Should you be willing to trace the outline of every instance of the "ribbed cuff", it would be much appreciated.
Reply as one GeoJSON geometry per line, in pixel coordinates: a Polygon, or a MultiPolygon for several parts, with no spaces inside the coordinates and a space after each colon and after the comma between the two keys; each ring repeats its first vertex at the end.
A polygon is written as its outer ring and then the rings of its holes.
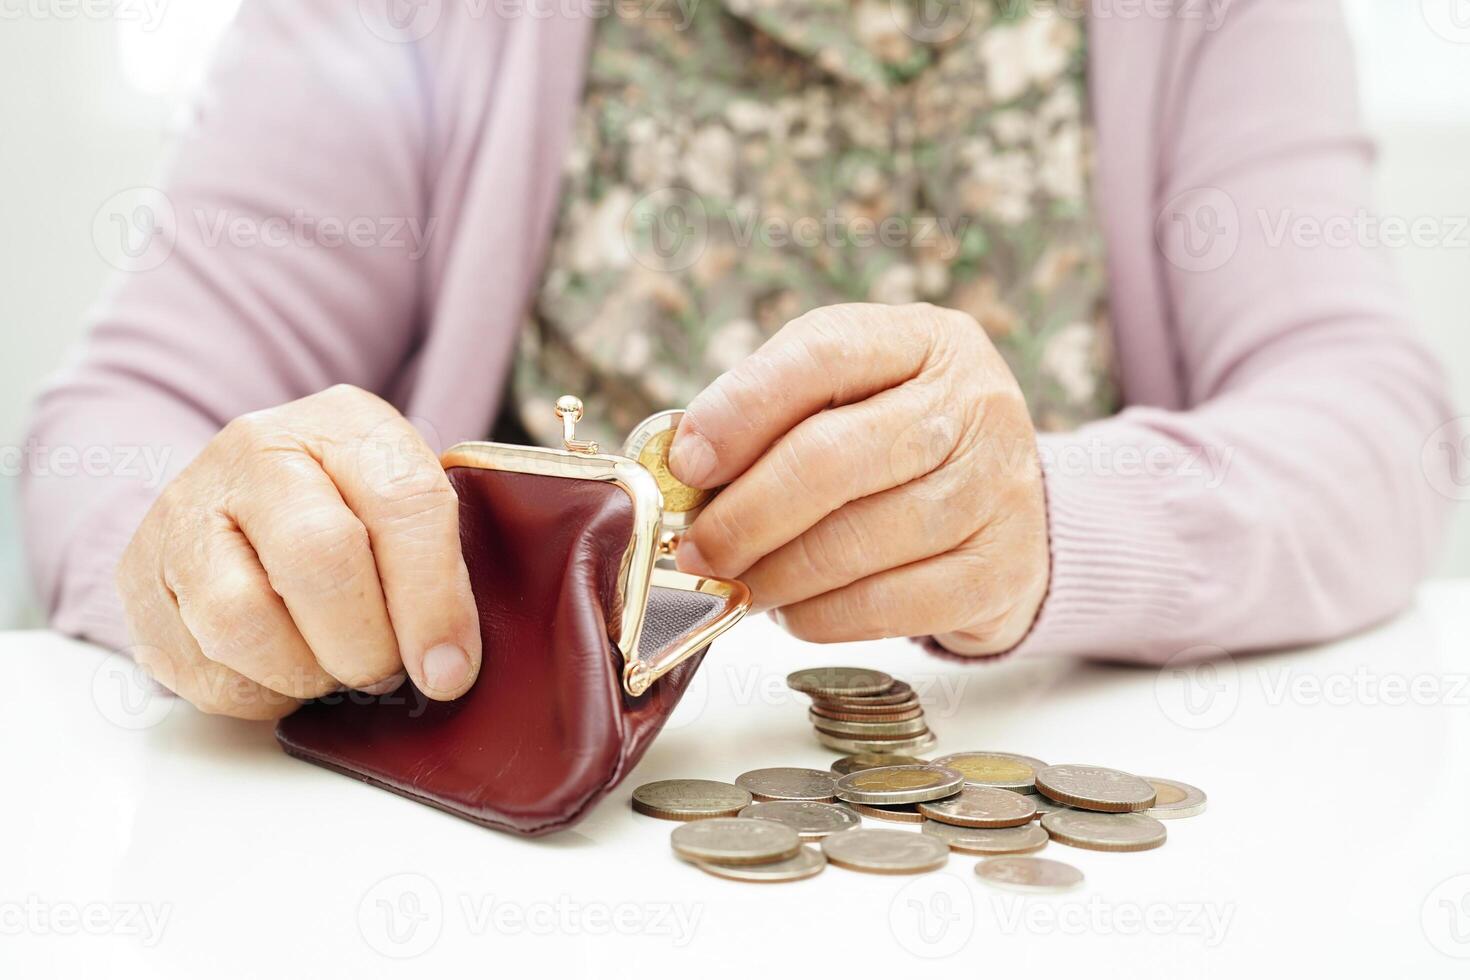
{"type": "Polygon", "coordinates": [[[1176,630],[1198,570],[1190,567],[1169,499],[1168,478],[1146,473],[1123,475],[1106,462],[1111,457],[1091,451],[1080,433],[1042,436],[1039,440],[1046,488],[1052,568],[1048,591],[1033,627],[1011,654],[1016,656],[1051,655],[1132,658],[1168,639],[1176,630]]]}

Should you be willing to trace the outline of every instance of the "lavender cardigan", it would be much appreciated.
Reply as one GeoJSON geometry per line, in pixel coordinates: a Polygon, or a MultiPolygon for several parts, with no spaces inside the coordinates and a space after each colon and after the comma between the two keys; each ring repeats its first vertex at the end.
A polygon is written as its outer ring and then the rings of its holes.
{"type": "MultiPolygon", "coordinates": [[[[1437,457],[1420,449],[1452,415],[1437,368],[1413,336],[1403,300],[1381,249],[1315,243],[1296,231],[1367,207],[1371,150],[1356,113],[1351,49],[1332,0],[1175,1],[1172,15],[1154,4],[1099,4],[1090,24],[1092,97],[1099,142],[1099,199],[1110,256],[1111,309],[1125,412],[1072,433],[1042,437],[1054,561],[1050,593],[1019,654],[1082,654],[1157,661],[1201,643],[1239,650],[1329,639],[1403,608],[1430,561],[1449,501],[1431,489],[1437,457]]],[[[496,412],[522,312],[537,289],[592,20],[584,16],[495,16],[496,5],[454,0],[419,7],[439,18],[426,36],[383,39],[394,27],[369,1],[246,0],[164,183],[178,226],[162,265],[123,277],[100,302],[86,347],[40,398],[30,437],[42,446],[166,452],[171,476],[230,418],[346,381],[384,394],[446,443],[485,435],[496,412]],[[375,241],[341,245],[329,232],[287,247],[220,230],[297,213],[374,222],[375,241]]],[[[29,476],[23,497],[35,583],[57,629],[121,647],[127,640],[112,574],[122,549],[160,487],[130,471],[109,476],[29,476]]]]}

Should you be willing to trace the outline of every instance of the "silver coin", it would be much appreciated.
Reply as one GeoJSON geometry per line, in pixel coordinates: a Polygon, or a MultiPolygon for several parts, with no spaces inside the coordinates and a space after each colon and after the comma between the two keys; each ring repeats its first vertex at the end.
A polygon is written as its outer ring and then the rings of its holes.
{"type": "Polygon", "coordinates": [[[915,696],[899,702],[891,703],[866,704],[864,700],[854,699],[843,701],[833,701],[814,699],[810,711],[821,716],[838,718],[844,720],[862,720],[868,718],[891,720],[893,716],[904,717],[911,713],[922,713],[924,707],[915,696]]]}
{"type": "Polygon", "coordinates": [[[895,679],[892,686],[880,693],[856,695],[812,695],[813,703],[833,707],[846,707],[850,706],[863,707],[890,705],[917,701],[917,695],[907,682],[895,679]]]}
{"type": "Polygon", "coordinates": [[[824,839],[821,846],[830,863],[853,870],[875,873],[900,874],[925,872],[941,867],[948,861],[949,849],[946,843],[936,838],[906,831],[875,829],[856,829],[833,835],[824,839]]]}
{"type": "Polygon", "coordinates": [[[1069,810],[1074,808],[1056,802],[1040,794],[1032,794],[1030,798],[1036,806],[1036,813],[1032,819],[1039,821],[1046,813],[1069,810]]]}
{"type": "Polygon", "coordinates": [[[816,769],[789,767],[773,767],[748,771],[736,778],[736,785],[750,792],[755,800],[762,801],[785,800],[804,800],[824,802],[834,799],[834,789],[835,777],[830,772],[816,769]]]}
{"type": "Polygon", "coordinates": [[[1035,793],[1035,776],[1037,771],[1047,767],[1046,763],[1034,757],[1004,752],[968,751],[944,755],[933,762],[955,769],[963,774],[969,784],[991,786],[1026,793],[1035,793]]]}
{"type": "Polygon", "coordinates": [[[734,816],[752,801],[752,796],[747,790],[731,784],[712,780],[692,779],[674,779],[647,783],[636,788],[632,795],[632,807],[637,812],[662,819],[685,821],[734,816]]]}
{"type": "Polygon", "coordinates": [[[849,808],[823,802],[799,801],[755,802],[740,811],[739,817],[773,820],[784,824],[797,831],[802,841],[815,841],[834,833],[861,827],[861,818],[849,808]]]}
{"type": "Polygon", "coordinates": [[[865,668],[841,667],[826,667],[795,671],[787,676],[788,686],[797,691],[815,696],[855,696],[880,694],[890,689],[895,682],[891,676],[881,671],[865,668]]]}
{"type": "Polygon", "coordinates": [[[925,733],[913,738],[889,740],[866,740],[858,738],[830,735],[817,731],[816,735],[820,743],[830,749],[848,754],[880,753],[906,754],[926,751],[936,745],[937,741],[932,733],[925,733]]]}
{"type": "Polygon", "coordinates": [[[1051,799],[1075,808],[1107,812],[1129,812],[1147,809],[1155,803],[1156,793],[1152,786],[1140,777],[1118,770],[1095,766],[1070,764],[1049,766],[1039,771],[1036,776],[1036,789],[1051,799]]]}
{"type": "Polygon", "coordinates": [[[708,873],[719,877],[746,882],[782,882],[806,879],[819,873],[827,866],[827,859],[821,851],[814,847],[801,847],[795,856],[783,860],[757,865],[721,865],[705,862],[695,862],[696,866],[708,873]]]}
{"type": "Polygon", "coordinates": [[[671,833],[671,843],[676,854],[686,860],[724,865],[752,865],[782,860],[795,856],[801,845],[797,832],[787,825],[773,821],[731,818],[716,818],[682,824],[671,833]]]}
{"type": "Polygon", "coordinates": [[[876,753],[862,753],[843,757],[833,762],[831,768],[832,772],[839,776],[862,770],[893,765],[921,765],[926,764],[924,759],[911,756],[876,753]]]}
{"type": "Polygon", "coordinates": [[[880,820],[897,823],[920,824],[926,819],[918,810],[916,804],[877,805],[858,803],[843,803],[858,814],[880,820]]]}
{"type": "Polygon", "coordinates": [[[1035,804],[1029,796],[1004,789],[988,786],[975,786],[966,784],[959,794],[943,799],[919,803],[917,810],[929,819],[958,826],[996,828],[1013,827],[1032,822],[1036,809],[1035,804]]]}
{"type": "Polygon", "coordinates": [[[1076,887],[1083,882],[1083,873],[1074,867],[1059,861],[1030,857],[997,857],[981,861],[975,868],[976,874],[989,883],[1008,889],[1031,892],[1062,892],[1076,887]]]}
{"type": "Polygon", "coordinates": [[[1203,791],[1191,785],[1173,780],[1151,777],[1143,777],[1156,790],[1156,800],[1154,805],[1143,813],[1156,819],[1175,819],[1196,816],[1206,810],[1207,798],[1203,791]]]}
{"type": "Polygon", "coordinates": [[[1141,813],[1105,813],[1071,810],[1048,814],[1042,818],[1041,825],[1051,838],[1061,843],[1085,849],[1116,852],[1148,850],[1163,845],[1167,836],[1167,829],[1158,820],[1141,813]]]}
{"type": "Polygon", "coordinates": [[[1044,847],[1050,837],[1043,828],[1033,822],[1023,826],[996,828],[976,828],[956,826],[927,819],[921,827],[922,832],[946,841],[952,850],[969,853],[990,855],[1031,853],[1044,847]]]}
{"type": "Polygon", "coordinates": [[[922,714],[914,718],[896,721],[845,721],[822,716],[809,710],[809,721],[826,734],[858,738],[876,736],[916,736],[927,731],[927,723],[922,714]]]}
{"type": "Polygon", "coordinates": [[[858,771],[839,778],[836,783],[837,798],[850,802],[883,805],[926,802],[954,795],[963,787],[963,777],[954,770],[928,765],[907,765],[882,767],[858,771]]]}

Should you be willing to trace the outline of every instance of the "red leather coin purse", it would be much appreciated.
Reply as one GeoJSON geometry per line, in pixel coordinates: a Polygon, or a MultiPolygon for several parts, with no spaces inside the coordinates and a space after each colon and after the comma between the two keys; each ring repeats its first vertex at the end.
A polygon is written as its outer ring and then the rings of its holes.
{"type": "Polygon", "coordinates": [[[644,464],[572,439],[581,404],[563,399],[568,408],[566,448],[559,450],[481,442],[458,444],[442,460],[460,500],[461,541],[480,616],[484,663],[473,689],[455,702],[430,701],[409,685],[378,699],[350,692],[310,703],[278,723],[277,738],[288,753],[478,823],[531,836],[572,825],[631,771],[678,702],[711,641],[739,620],[749,606],[749,591],[739,583],[687,575],[656,564],[668,550],[661,488],[644,464]]]}

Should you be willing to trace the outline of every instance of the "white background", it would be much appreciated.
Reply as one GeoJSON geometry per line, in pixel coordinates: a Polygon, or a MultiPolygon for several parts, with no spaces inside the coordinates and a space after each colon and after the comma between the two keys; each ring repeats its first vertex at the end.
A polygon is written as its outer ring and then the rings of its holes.
{"type": "MultiPolygon", "coordinates": [[[[100,205],[118,191],[150,182],[167,147],[171,126],[217,32],[229,19],[238,0],[117,0],[128,19],[69,15],[83,0],[0,0],[0,325],[4,331],[0,360],[0,445],[19,441],[28,403],[37,385],[80,334],[87,307],[110,272],[91,241],[92,221],[100,205]]],[[[1347,0],[1360,48],[1364,104],[1383,151],[1378,211],[1387,217],[1451,219],[1470,215],[1470,0],[1347,0]],[[1442,28],[1453,14],[1467,27],[1457,31],[1442,28]]],[[[1400,249],[1397,258],[1425,332],[1453,373],[1460,410],[1470,410],[1470,355],[1466,287],[1470,280],[1470,248],[1400,249]]],[[[34,620],[23,598],[11,477],[0,477],[0,625],[34,620]]],[[[1442,570],[1447,574],[1470,575],[1470,508],[1463,507],[1442,570]]]]}

